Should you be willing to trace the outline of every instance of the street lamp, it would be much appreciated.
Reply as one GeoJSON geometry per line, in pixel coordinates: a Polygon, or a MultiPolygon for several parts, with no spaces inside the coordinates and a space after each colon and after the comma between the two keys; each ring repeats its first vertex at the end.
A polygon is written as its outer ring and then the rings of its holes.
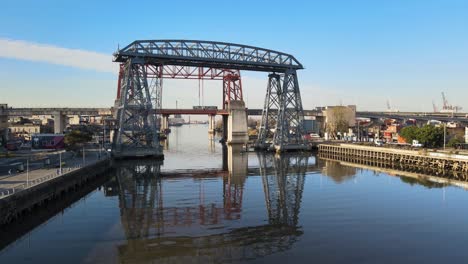
{"type": "Polygon", "coordinates": [[[62,165],[61,152],[59,152],[59,170],[60,174],[59,172],[60,176],[62,173],[62,165]]]}

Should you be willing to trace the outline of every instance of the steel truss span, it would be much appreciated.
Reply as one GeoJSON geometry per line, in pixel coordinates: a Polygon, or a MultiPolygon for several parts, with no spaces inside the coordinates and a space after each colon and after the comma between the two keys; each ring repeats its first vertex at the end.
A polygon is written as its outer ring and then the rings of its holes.
{"type": "Polygon", "coordinates": [[[256,148],[274,150],[281,152],[291,150],[302,150],[307,148],[303,139],[304,133],[303,124],[304,116],[297,75],[297,70],[304,68],[292,55],[276,51],[251,46],[220,42],[188,40],[138,40],[114,53],[114,61],[121,63],[119,76],[115,115],[119,123],[119,127],[114,136],[114,154],[120,153],[122,157],[140,155],[162,156],[162,150],[159,144],[159,118],[162,102],[162,78],[222,80],[223,84],[222,102],[223,110],[229,109],[232,102],[238,101],[243,102],[242,84],[240,70],[270,72],[259,140],[256,144],[256,148]]]}
{"type": "Polygon", "coordinates": [[[124,62],[133,57],[144,57],[146,63],[150,64],[207,67],[223,69],[231,69],[274,72],[284,72],[289,69],[303,69],[302,64],[292,55],[277,51],[250,46],[230,43],[208,41],[190,40],[137,40],[114,53],[114,62],[124,62]]]}

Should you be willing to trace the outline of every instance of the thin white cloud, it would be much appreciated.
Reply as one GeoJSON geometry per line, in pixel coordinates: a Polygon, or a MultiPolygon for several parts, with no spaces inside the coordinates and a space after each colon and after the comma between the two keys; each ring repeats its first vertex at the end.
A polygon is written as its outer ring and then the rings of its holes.
{"type": "Polygon", "coordinates": [[[118,67],[117,63],[112,62],[112,55],[77,49],[70,49],[56,46],[18,40],[0,38],[0,57],[12,59],[18,59],[22,60],[43,62],[74,67],[82,69],[92,70],[100,72],[108,72],[116,74],[118,71],[118,67]]]}

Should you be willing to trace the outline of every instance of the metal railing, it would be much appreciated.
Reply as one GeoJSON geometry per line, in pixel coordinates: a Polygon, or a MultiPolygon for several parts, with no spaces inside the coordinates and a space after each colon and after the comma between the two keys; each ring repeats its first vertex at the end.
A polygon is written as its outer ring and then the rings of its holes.
{"type": "MultiPolygon", "coordinates": [[[[82,164],[79,164],[73,167],[63,168],[61,172],[59,171],[56,172],[24,183],[7,189],[2,191],[0,191],[0,199],[4,198],[15,193],[19,192],[40,184],[50,180],[58,177],[63,176],[71,172],[79,169],[83,167],[82,164]]],[[[94,163],[94,162],[90,163],[85,165],[88,165],[94,163]]]]}

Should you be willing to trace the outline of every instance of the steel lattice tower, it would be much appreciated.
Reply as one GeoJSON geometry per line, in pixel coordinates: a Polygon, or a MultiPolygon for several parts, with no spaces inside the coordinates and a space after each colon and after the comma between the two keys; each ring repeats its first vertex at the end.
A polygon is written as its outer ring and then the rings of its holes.
{"type": "Polygon", "coordinates": [[[123,68],[123,78],[119,93],[119,97],[116,102],[117,113],[116,117],[120,125],[114,136],[114,149],[113,154],[115,157],[136,156],[162,156],[162,149],[159,143],[158,127],[156,115],[161,106],[161,102],[162,84],[161,79],[153,75],[148,82],[147,68],[141,59],[133,58],[127,61],[123,68]]]}
{"type": "Polygon", "coordinates": [[[273,138],[273,133],[271,133],[270,128],[275,128],[278,117],[278,111],[280,107],[281,83],[280,75],[273,73],[268,75],[269,79],[268,80],[267,91],[265,99],[264,106],[262,114],[262,118],[260,126],[258,139],[256,144],[256,148],[261,149],[268,148],[269,144],[267,141],[268,138],[273,138]]]}
{"type": "Polygon", "coordinates": [[[273,141],[276,151],[282,151],[290,149],[296,149],[306,148],[304,141],[304,116],[302,104],[296,70],[289,69],[284,73],[282,89],[280,97],[280,107],[278,113],[278,117],[275,134],[273,141]]]}
{"type": "Polygon", "coordinates": [[[267,90],[262,116],[262,120],[259,133],[259,137],[257,142],[256,147],[262,149],[274,149],[279,152],[291,149],[297,150],[306,148],[303,137],[304,135],[304,116],[296,70],[290,69],[281,75],[275,74],[270,74],[268,83],[267,90]],[[274,124],[275,131],[272,137],[272,146],[266,141],[271,137],[270,128],[274,124]]]}
{"type": "Polygon", "coordinates": [[[227,109],[230,102],[233,101],[243,101],[242,85],[239,71],[225,71],[227,72],[223,78],[223,109],[227,109]]]}

